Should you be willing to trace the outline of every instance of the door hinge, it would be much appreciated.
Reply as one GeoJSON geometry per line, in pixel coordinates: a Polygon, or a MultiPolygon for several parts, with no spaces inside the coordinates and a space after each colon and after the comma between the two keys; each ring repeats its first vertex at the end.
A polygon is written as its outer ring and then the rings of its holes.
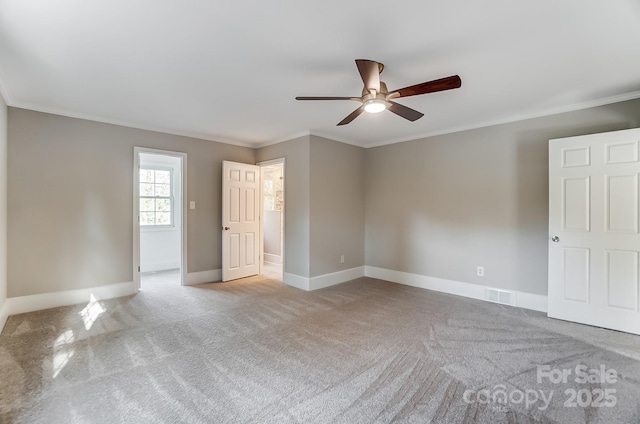
{"type": "Polygon", "coordinates": [[[140,266],[138,266],[138,272],[140,272],[140,266]]]}

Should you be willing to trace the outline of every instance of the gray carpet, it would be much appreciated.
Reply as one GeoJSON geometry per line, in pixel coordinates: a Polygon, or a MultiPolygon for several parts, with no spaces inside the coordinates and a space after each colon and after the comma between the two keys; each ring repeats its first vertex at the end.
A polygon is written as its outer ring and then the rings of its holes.
{"type": "Polygon", "coordinates": [[[640,423],[640,337],[548,319],[544,314],[432,292],[367,278],[313,292],[304,292],[261,277],[181,288],[159,275],[154,286],[152,278],[136,296],[12,316],[0,337],[0,423],[298,423],[552,423],[640,423]],[[594,369],[602,365],[617,372],[617,382],[578,383],[573,374],[566,383],[537,382],[538,365],[546,364],[553,370],[574,370],[580,363],[594,369]],[[519,395],[532,396],[533,389],[553,398],[546,407],[542,399],[528,405],[519,395]],[[567,406],[570,390],[583,391],[583,405],[567,406]],[[596,402],[599,391],[607,389],[610,403],[596,402]],[[511,397],[500,404],[500,389],[511,397]]]}

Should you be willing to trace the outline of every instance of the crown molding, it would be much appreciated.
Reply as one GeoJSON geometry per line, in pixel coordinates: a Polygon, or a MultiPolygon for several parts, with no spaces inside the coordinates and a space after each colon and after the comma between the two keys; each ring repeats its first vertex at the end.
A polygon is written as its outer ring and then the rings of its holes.
{"type": "Polygon", "coordinates": [[[258,149],[285,142],[298,138],[311,135],[311,133],[308,129],[307,131],[303,131],[295,133],[269,141],[263,142],[253,146],[253,148],[258,149]]]}
{"type": "Polygon", "coordinates": [[[609,97],[586,101],[525,114],[518,114],[498,119],[483,121],[468,125],[453,127],[438,131],[433,131],[379,142],[367,143],[344,137],[340,137],[318,130],[308,130],[295,133],[264,142],[252,143],[238,140],[234,140],[203,133],[170,129],[159,126],[139,124],[123,120],[105,118],[58,109],[39,106],[22,102],[12,102],[0,73],[0,93],[8,106],[73,118],[143,130],[215,142],[256,149],[266,147],[305,136],[312,135],[363,148],[372,148],[460,132],[500,125],[596,107],[640,98],[640,90],[609,97]]]}
{"type": "Polygon", "coordinates": [[[425,133],[414,136],[395,139],[387,141],[369,144],[364,145],[360,144],[361,147],[370,148],[379,147],[387,145],[418,140],[426,138],[449,134],[494,126],[517,122],[581,110],[640,98],[640,91],[635,91],[629,93],[598,99],[552,108],[527,114],[514,115],[500,119],[484,121],[466,126],[460,126],[438,131],[425,133]]]}
{"type": "Polygon", "coordinates": [[[214,135],[189,131],[176,130],[153,125],[139,124],[123,120],[106,118],[85,114],[66,111],[61,109],[46,107],[20,102],[12,102],[9,106],[33,111],[61,116],[70,118],[86,120],[101,123],[154,132],[215,142],[251,148],[255,148],[254,144],[244,142],[236,140],[225,139],[214,135]]]}
{"type": "Polygon", "coordinates": [[[311,131],[311,135],[331,140],[345,144],[352,145],[357,147],[366,148],[366,145],[360,142],[356,142],[356,141],[341,137],[336,137],[332,135],[326,134],[325,135],[322,131],[314,130],[315,131],[311,131]]]}

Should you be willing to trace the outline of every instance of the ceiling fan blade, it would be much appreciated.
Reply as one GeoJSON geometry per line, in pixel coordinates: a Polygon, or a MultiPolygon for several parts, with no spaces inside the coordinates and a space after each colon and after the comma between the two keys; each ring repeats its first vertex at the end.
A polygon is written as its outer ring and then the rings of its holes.
{"type": "Polygon", "coordinates": [[[352,121],[357,117],[364,112],[364,105],[362,105],[345,118],[339,123],[336,125],[339,126],[346,125],[352,121]]]}
{"type": "Polygon", "coordinates": [[[388,110],[395,114],[404,118],[412,122],[417,120],[424,116],[424,114],[411,108],[405,106],[391,101],[387,102],[391,104],[389,105],[388,110]]]}
{"type": "Polygon", "coordinates": [[[376,92],[380,92],[380,68],[378,62],[362,59],[356,59],[355,61],[359,72],[365,86],[368,91],[375,90],[376,92]]]}
{"type": "Polygon", "coordinates": [[[361,98],[357,97],[306,97],[300,96],[295,98],[297,100],[350,100],[361,101],[361,98]]]}
{"type": "Polygon", "coordinates": [[[392,98],[406,97],[453,89],[461,87],[461,78],[457,75],[410,86],[395,90],[388,96],[392,98]]]}

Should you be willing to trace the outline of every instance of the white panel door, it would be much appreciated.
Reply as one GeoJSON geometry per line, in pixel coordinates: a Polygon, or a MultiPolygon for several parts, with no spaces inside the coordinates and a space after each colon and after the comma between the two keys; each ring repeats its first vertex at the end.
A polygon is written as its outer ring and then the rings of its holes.
{"type": "Polygon", "coordinates": [[[552,140],[549,143],[549,262],[548,313],[550,317],[633,333],[640,334],[640,218],[639,213],[640,191],[640,128],[606,133],[552,140]]]}
{"type": "Polygon", "coordinates": [[[227,161],[223,161],[222,204],[222,280],[227,281],[259,274],[259,223],[260,167],[252,165],[227,161]]]}

